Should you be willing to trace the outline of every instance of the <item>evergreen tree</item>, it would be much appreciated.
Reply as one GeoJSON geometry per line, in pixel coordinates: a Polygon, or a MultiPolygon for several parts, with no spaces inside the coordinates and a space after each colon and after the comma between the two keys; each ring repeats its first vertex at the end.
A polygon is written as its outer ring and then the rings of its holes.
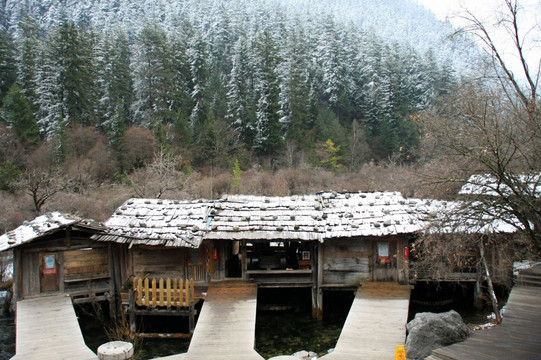
{"type": "Polygon", "coordinates": [[[210,113],[209,82],[210,73],[207,64],[207,51],[205,42],[197,32],[193,39],[191,39],[188,50],[188,57],[191,71],[193,87],[191,93],[194,106],[190,115],[190,123],[195,138],[198,139],[204,126],[209,120],[210,113]]]}
{"type": "Polygon", "coordinates": [[[17,84],[13,84],[4,98],[2,105],[2,114],[4,119],[10,124],[21,141],[36,145],[40,140],[39,133],[39,128],[36,120],[31,108],[30,104],[17,84]]]}
{"type": "Polygon", "coordinates": [[[227,94],[228,106],[227,118],[239,135],[240,140],[244,143],[247,148],[253,147],[253,140],[255,136],[255,108],[253,95],[254,71],[249,61],[250,55],[249,46],[245,37],[242,35],[236,43],[234,48],[233,63],[228,86],[229,90],[227,94]]]}
{"type": "Polygon", "coordinates": [[[155,126],[153,134],[159,147],[161,152],[165,154],[169,152],[170,150],[170,145],[167,139],[163,125],[160,121],[155,126]]]}
{"type": "Polygon", "coordinates": [[[267,155],[273,157],[283,148],[282,125],[279,120],[280,119],[279,88],[276,71],[279,61],[275,42],[268,30],[265,30],[262,35],[258,38],[255,47],[257,56],[258,64],[256,72],[256,82],[257,108],[254,147],[259,155],[267,155]]]}
{"type": "Polygon", "coordinates": [[[35,107],[36,99],[36,65],[38,53],[38,36],[39,28],[34,19],[27,16],[22,19],[17,28],[15,43],[17,51],[17,82],[21,88],[29,102],[35,107]]]}
{"type": "Polygon", "coordinates": [[[113,146],[117,145],[119,140],[123,135],[131,121],[130,110],[133,100],[133,93],[130,66],[130,53],[126,34],[121,29],[113,33],[106,33],[103,37],[99,57],[100,62],[99,71],[100,97],[100,107],[101,127],[110,135],[113,146]]]}
{"type": "Polygon", "coordinates": [[[297,31],[290,34],[286,50],[280,68],[282,68],[280,100],[281,108],[281,123],[285,124],[286,132],[286,138],[295,141],[299,148],[305,150],[309,150],[313,145],[314,139],[310,134],[313,127],[313,120],[310,115],[310,95],[309,72],[308,49],[306,45],[304,35],[300,26],[297,31]]]}
{"type": "Polygon", "coordinates": [[[38,85],[37,89],[38,99],[37,97],[39,125],[44,132],[50,135],[62,128],[71,124],[76,125],[87,126],[95,124],[94,100],[95,86],[93,71],[93,49],[89,34],[72,23],[65,23],[44,42],[41,49],[38,64],[39,70],[36,75],[38,85]]]}
{"type": "Polygon", "coordinates": [[[61,56],[58,60],[60,67],[59,77],[62,88],[62,92],[64,117],[67,123],[78,124],[84,126],[95,125],[95,114],[93,110],[94,102],[94,85],[93,52],[91,40],[91,34],[83,29],[79,28],[73,23],[67,22],[59,29],[56,47],[57,51],[61,56]]]}
{"type": "Polygon", "coordinates": [[[165,124],[173,122],[173,118],[170,110],[172,94],[174,87],[174,68],[172,62],[172,56],[165,32],[158,24],[147,24],[137,35],[135,40],[133,69],[135,100],[132,106],[134,113],[136,123],[141,126],[152,127],[160,120],[165,124]]]}
{"type": "Polygon", "coordinates": [[[6,94],[8,90],[15,81],[16,79],[15,51],[12,35],[6,31],[2,28],[0,28],[0,99],[2,99],[6,94]]]}
{"type": "Polygon", "coordinates": [[[174,78],[173,101],[171,105],[171,110],[173,114],[173,128],[180,136],[184,145],[189,145],[192,141],[192,134],[189,122],[189,118],[193,107],[193,102],[190,95],[190,90],[192,82],[190,66],[187,54],[187,47],[185,41],[185,37],[178,33],[174,33],[170,39],[171,49],[173,58],[174,74],[174,78]]]}

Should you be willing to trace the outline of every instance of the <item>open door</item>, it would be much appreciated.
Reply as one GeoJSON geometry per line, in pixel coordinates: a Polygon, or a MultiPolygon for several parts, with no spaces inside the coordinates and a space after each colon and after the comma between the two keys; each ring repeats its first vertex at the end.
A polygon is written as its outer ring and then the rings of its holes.
{"type": "Polygon", "coordinates": [[[55,292],[59,292],[59,268],[58,253],[40,253],[40,293],[55,292]]]}

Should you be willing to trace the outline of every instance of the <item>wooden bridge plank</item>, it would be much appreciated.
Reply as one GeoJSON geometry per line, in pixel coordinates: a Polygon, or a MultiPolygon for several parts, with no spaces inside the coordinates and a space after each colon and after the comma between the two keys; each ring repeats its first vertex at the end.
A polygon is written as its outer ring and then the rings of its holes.
{"type": "Polygon", "coordinates": [[[226,360],[233,359],[260,360],[264,359],[254,350],[255,340],[255,326],[257,302],[257,284],[241,281],[210,282],[207,298],[202,308],[187,354],[183,359],[191,360],[208,359],[221,359],[226,360]]]}
{"type": "Polygon", "coordinates": [[[541,295],[541,287],[528,287],[516,284],[511,291],[501,325],[495,328],[475,332],[472,336],[463,342],[446,347],[434,350],[428,359],[441,359],[456,360],[469,358],[474,359],[535,359],[540,357],[541,341],[541,306],[539,302],[541,295]]]}
{"type": "Polygon", "coordinates": [[[42,360],[53,359],[79,359],[83,360],[97,359],[97,357],[85,344],[70,297],[63,295],[58,295],[26,300],[17,302],[16,329],[16,355],[12,359],[20,360],[27,359],[38,359],[42,360]]]}
{"type": "Polygon", "coordinates": [[[320,359],[329,360],[384,359],[392,359],[397,345],[404,345],[406,333],[405,327],[407,320],[411,287],[390,283],[364,283],[359,289],[350,310],[334,351],[320,359]]]}

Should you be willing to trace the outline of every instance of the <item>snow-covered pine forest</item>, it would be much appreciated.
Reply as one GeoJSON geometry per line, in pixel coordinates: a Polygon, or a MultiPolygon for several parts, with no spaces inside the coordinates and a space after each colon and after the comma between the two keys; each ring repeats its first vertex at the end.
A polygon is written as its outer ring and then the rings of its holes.
{"type": "MultiPolygon", "coordinates": [[[[71,188],[80,193],[89,182],[95,185],[118,182],[134,184],[130,177],[155,163],[157,153],[173,157],[186,176],[195,171],[210,173],[229,172],[236,165],[238,175],[257,164],[266,170],[307,167],[355,170],[370,162],[414,163],[423,131],[418,114],[436,103],[440,96],[450,93],[477,54],[464,38],[448,38],[454,29],[412,0],[371,1],[367,0],[182,0],[101,0],[5,0],[1,10],[0,69],[1,125],[4,140],[0,162],[0,187],[7,190],[25,174],[28,187],[28,170],[43,164],[56,171],[55,176],[70,174],[69,184],[81,183],[71,188]]],[[[137,196],[159,196],[140,187],[137,196]]],[[[42,205],[35,205],[37,212],[53,194],[46,194],[42,205]]],[[[211,196],[221,193],[212,185],[211,196]]]]}
{"type": "MultiPolygon", "coordinates": [[[[204,147],[205,133],[213,126],[231,127],[246,148],[254,150],[256,154],[274,156],[283,149],[286,141],[293,142],[299,149],[310,151],[317,142],[329,139],[344,148],[348,147],[348,135],[354,125],[362,130],[371,152],[368,158],[385,158],[400,149],[415,147],[418,143],[418,129],[413,117],[452,87],[460,53],[451,53],[455,44],[442,41],[450,27],[439,23],[424,9],[409,1],[372,2],[368,1],[151,1],[26,1],[12,0],[6,2],[4,10],[4,48],[4,62],[16,69],[17,83],[34,110],[41,135],[50,138],[74,125],[95,126],[109,135],[114,143],[131,124],[148,128],[165,127],[170,140],[204,147]]],[[[2,90],[5,95],[12,81],[6,80],[2,90]]]]}

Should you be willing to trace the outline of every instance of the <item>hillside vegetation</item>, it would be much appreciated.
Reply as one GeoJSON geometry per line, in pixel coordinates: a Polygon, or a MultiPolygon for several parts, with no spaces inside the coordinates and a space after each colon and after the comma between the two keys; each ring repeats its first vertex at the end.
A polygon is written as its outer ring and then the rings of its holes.
{"type": "MultiPolygon", "coordinates": [[[[329,190],[365,191],[382,190],[401,191],[407,196],[452,197],[471,173],[487,172],[486,162],[475,154],[460,154],[449,139],[471,138],[474,144],[484,137],[473,120],[480,114],[511,124],[535,108],[510,108],[517,98],[505,84],[502,94],[498,88],[507,74],[485,62],[463,33],[448,37],[454,30],[412,1],[396,0],[381,4],[370,1],[166,1],[7,1],[1,14],[0,53],[0,95],[1,103],[0,196],[4,205],[0,223],[5,231],[44,211],[60,210],[104,221],[127,197],[216,198],[227,192],[283,196],[329,190]]],[[[513,173],[539,170],[538,163],[521,161],[509,160],[513,173]]],[[[537,145],[535,137],[520,142],[530,150],[537,145]]],[[[539,98],[535,91],[525,97],[536,106],[539,98]]],[[[520,151],[532,160],[536,152],[520,151]]]]}

